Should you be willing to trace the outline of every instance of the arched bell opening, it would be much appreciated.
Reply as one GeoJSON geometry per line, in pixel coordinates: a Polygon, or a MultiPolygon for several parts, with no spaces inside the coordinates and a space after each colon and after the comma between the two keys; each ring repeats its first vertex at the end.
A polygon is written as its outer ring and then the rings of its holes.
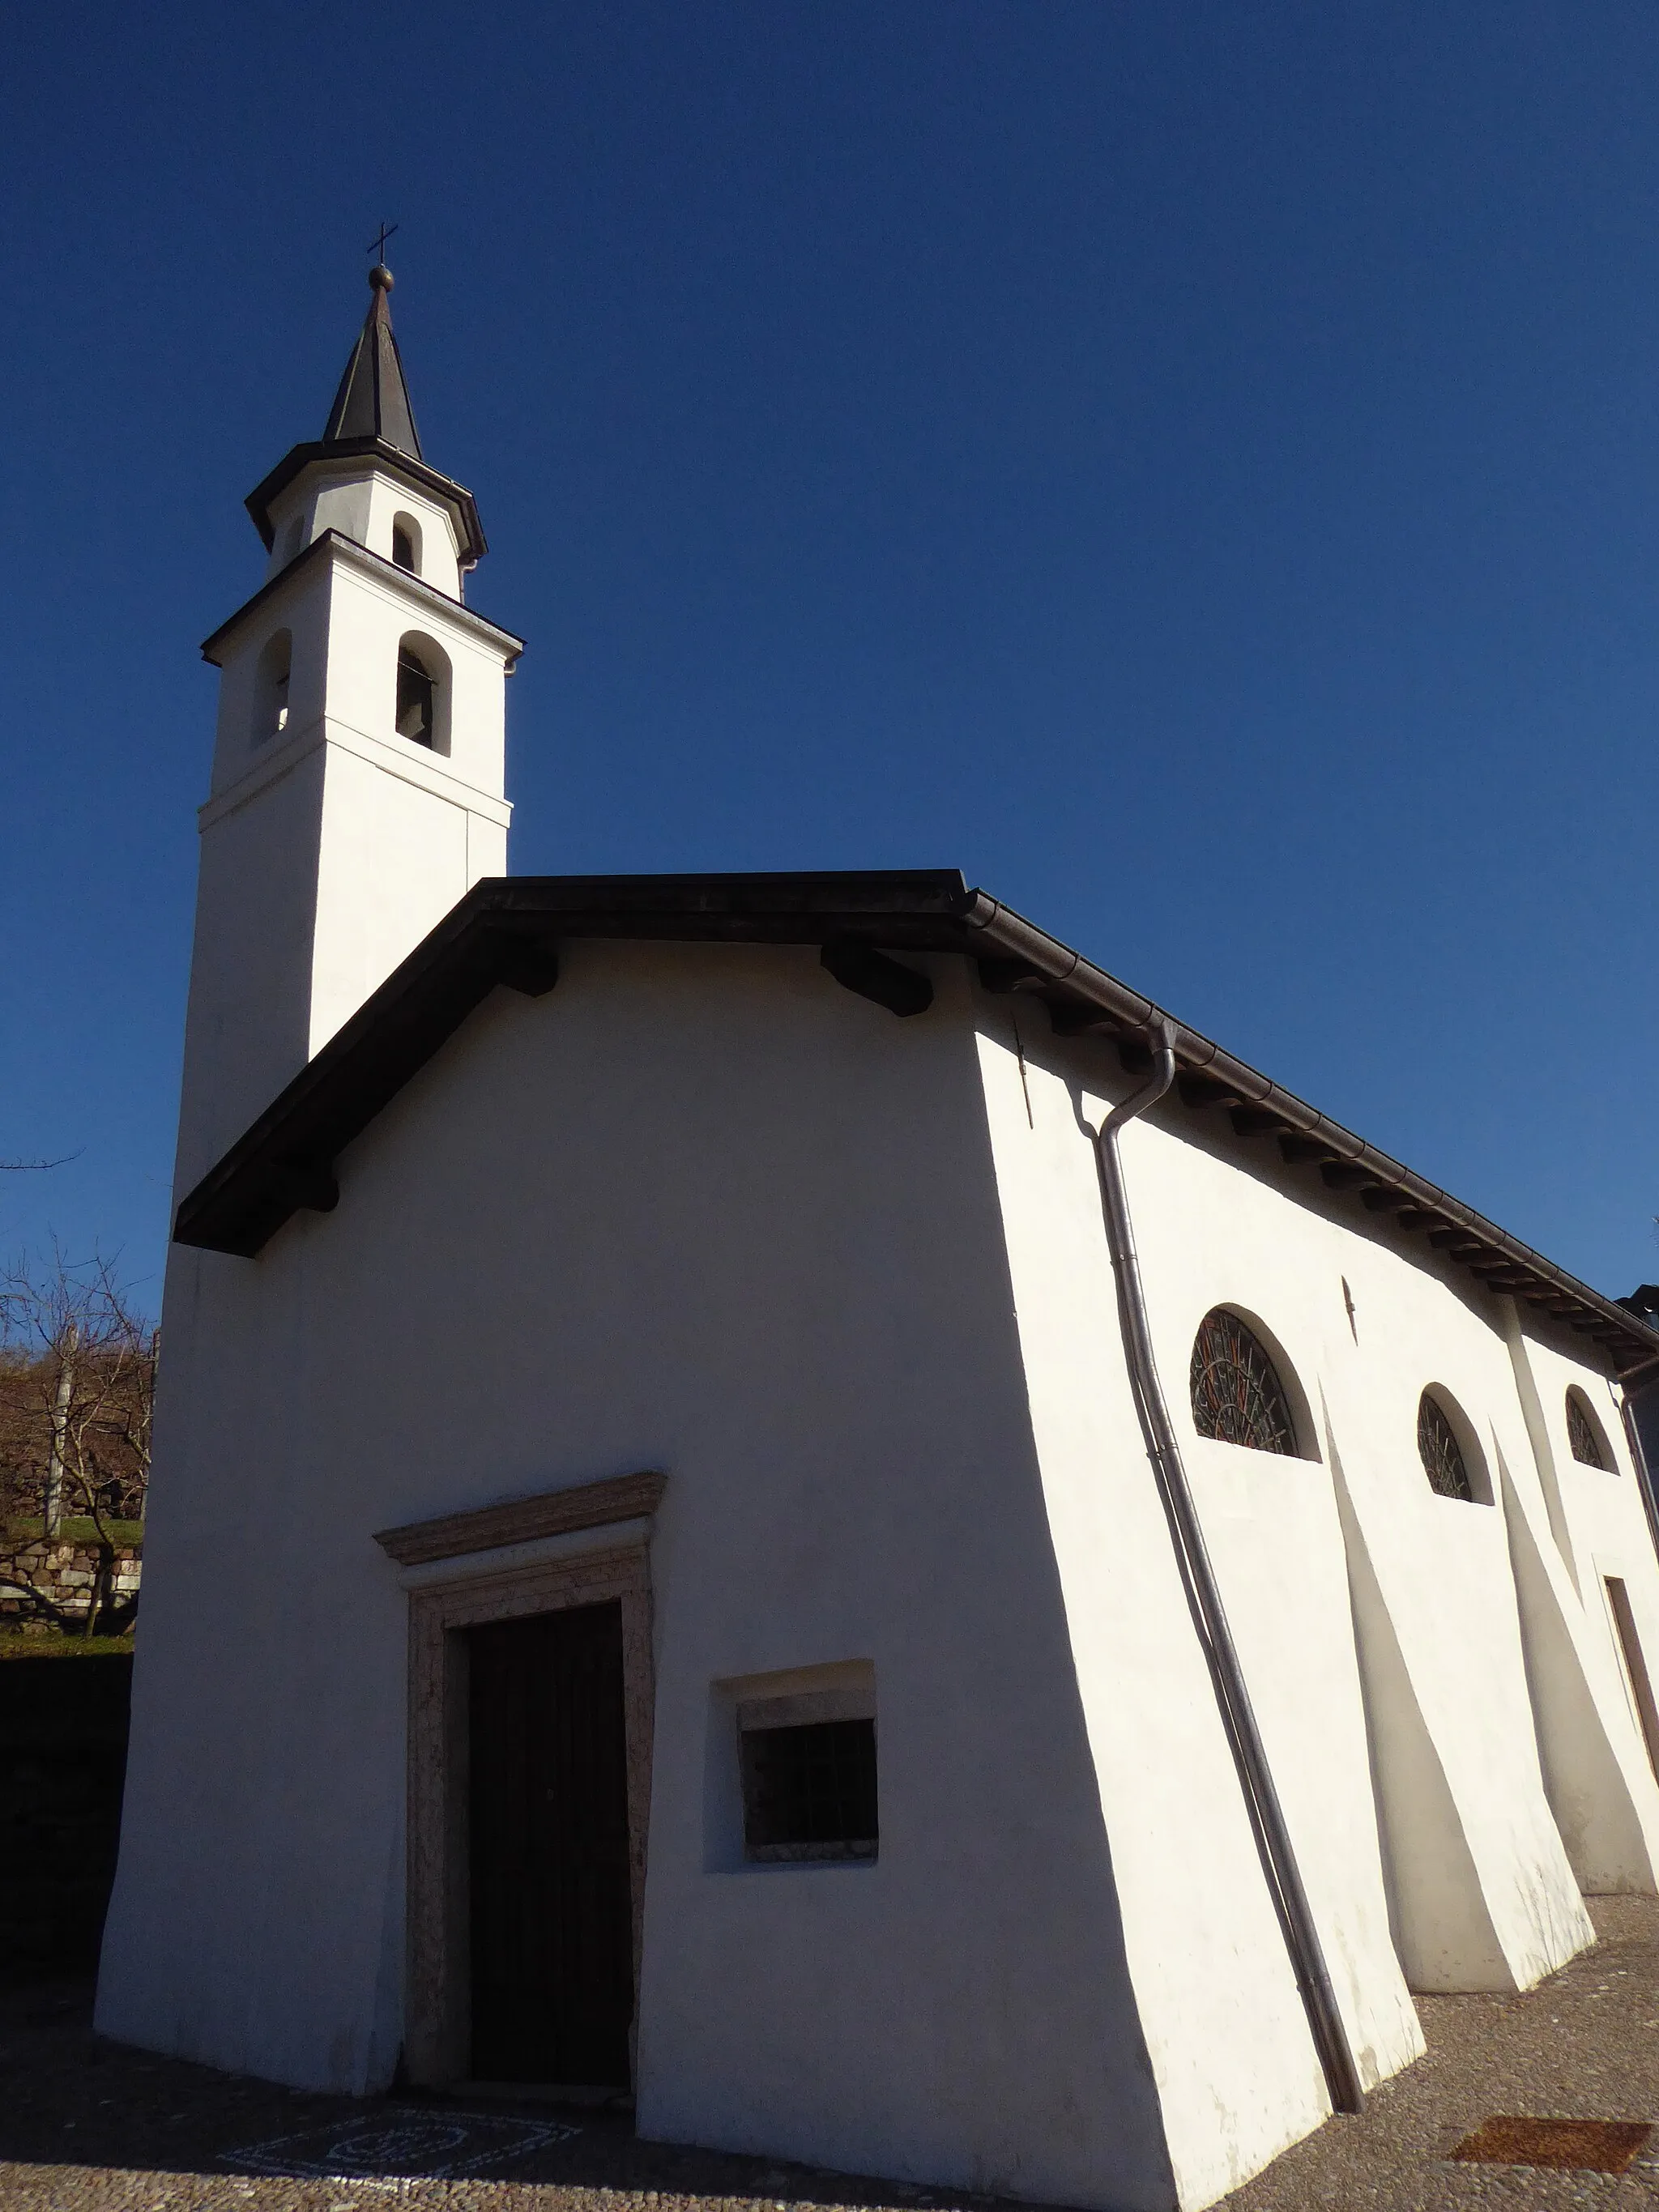
{"type": "Polygon", "coordinates": [[[395,565],[416,576],[422,574],[422,535],[420,524],[413,515],[406,512],[400,512],[393,517],[392,531],[392,557],[395,565]]]}
{"type": "Polygon", "coordinates": [[[406,633],[399,641],[397,660],[394,726],[398,737],[447,757],[450,749],[450,665],[447,656],[434,641],[422,634],[406,633]]]}
{"type": "Polygon", "coordinates": [[[292,645],[291,633],[284,628],[274,633],[261,649],[256,665],[252,742],[257,745],[286,732],[289,725],[292,645]]]}

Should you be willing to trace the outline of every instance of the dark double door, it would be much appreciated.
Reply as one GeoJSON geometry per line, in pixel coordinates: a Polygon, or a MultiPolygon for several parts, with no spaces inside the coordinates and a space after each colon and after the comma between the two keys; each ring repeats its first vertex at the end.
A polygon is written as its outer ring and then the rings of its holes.
{"type": "Polygon", "coordinates": [[[472,2075],[476,2080],[627,2086],[633,1978],[621,1605],[613,1601],[481,1626],[469,1631],[469,1761],[472,2075]]]}

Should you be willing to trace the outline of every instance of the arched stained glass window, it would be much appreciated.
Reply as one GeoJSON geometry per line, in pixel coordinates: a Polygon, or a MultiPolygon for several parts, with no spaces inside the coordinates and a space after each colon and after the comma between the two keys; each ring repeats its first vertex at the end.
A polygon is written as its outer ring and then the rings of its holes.
{"type": "Polygon", "coordinates": [[[1569,1389],[1565,1399],[1568,1434],[1572,1456],[1576,1462],[1605,1471],[1612,1471],[1613,1463],[1603,1437],[1579,1391],[1569,1389]]]}
{"type": "Polygon", "coordinates": [[[1222,1308],[1207,1313],[1195,1336],[1190,1366],[1190,1390],[1194,1422],[1200,1435],[1253,1449],[1292,1456],[1299,1455],[1289,1402],[1273,1363],[1258,1338],[1237,1316],[1222,1308]]]}
{"type": "Polygon", "coordinates": [[[1420,1397],[1418,1420],[1418,1443],[1420,1457],[1431,1487],[1440,1495],[1474,1503],[1474,1492],[1462,1447],[1447,1414],[1431,1394],[1425,1390],[1420,1397]]]}

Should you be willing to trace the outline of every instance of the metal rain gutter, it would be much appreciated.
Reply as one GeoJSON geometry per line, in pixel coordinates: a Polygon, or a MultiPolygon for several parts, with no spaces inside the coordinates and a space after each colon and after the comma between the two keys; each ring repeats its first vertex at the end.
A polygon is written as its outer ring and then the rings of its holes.
{"type": "Polygon", "coordinates": [[[1199,1033],[1164,1015],[1158,1006],[982,891],[963,921],[984,934],[981,970],[990,988],[1030,994],[1055,992],[1098,1010],[1100,1019],[1060,1018],[1061,1034],[1124,1031],[1126,1043],[1143,1040],[1154,1024],[1170,1020],[1177,1063],[1185,1075],[1201,1079],[1217,1103],[1233,1103],[1237,1130],[1307,1141],[1305,1158],[1332,1168],[1341,1184],[1391,1198],[1373,1209],[1422,1217],[1401,1225],[1425,1228],[1460,1265],[1486,1277],[1491,1288],[1597,1317],[1571,1325],[1607,1344],[1630,1346],[1635,1317],[1447,1192],[1412,1171],[1199,1033]]]}

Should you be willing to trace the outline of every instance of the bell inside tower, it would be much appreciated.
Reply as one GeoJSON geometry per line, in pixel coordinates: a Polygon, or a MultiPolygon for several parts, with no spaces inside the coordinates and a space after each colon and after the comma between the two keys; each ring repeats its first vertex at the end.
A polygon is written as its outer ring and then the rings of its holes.
{"type": "Polygon", "coordinates": [[[434,677],[415,649],[404,644],[398,652],[395,728],[399,736],[429,747],[434,744],[435,729],[436,684],[434,677]]]}

